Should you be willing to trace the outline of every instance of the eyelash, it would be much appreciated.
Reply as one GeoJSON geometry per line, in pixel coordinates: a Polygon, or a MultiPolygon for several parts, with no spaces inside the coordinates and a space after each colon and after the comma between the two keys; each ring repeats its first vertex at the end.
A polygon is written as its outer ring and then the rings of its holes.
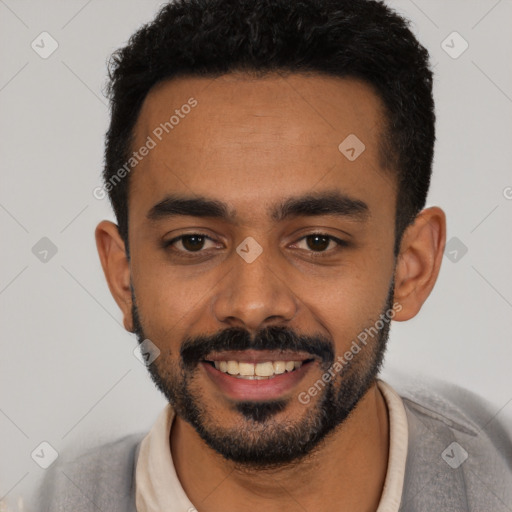
{"type": "MultiPolygon", "coordinates": [[[[193,251],[181,250],[173,249],[172,246],[177,242],[185,238],[190,237],[199,236],[211,241],[215,241],[210,237],[201,233],[186,233],[188,234],[181,235],[163,243],[163,248],[167,249],[171,248],[171,250],[186,258],[195,258],[202,253],[206,252],[205,250],[193,251]]],[[[333,252],[338,252],[341,248],[348,247],[349,243],[334,236],[319,232],[315,232],[306,235],[300,238],[295,244],[309,237],[317,236],[319,237],[326,238],[330,241],[336,242],[337,246],[333,252]]],[[[323,257],[323,255],[330,255],[333,251],[332,249],[318,252],[310,250],[308,252],[315,256],[312,257],[323,257]]]]}

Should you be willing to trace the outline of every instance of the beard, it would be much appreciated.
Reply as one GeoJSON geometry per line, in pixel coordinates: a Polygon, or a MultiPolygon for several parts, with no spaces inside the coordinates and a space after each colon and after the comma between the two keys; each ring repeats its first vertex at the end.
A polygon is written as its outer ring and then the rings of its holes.
{"type": "MultiPolygon", "coordinates": [[[[335,361],[334,342],[323,335],[308,336],[296,333],[285,327],[277,326],[266,327],[253,336],[243,328],[228,328],[210,336],[199,336],[185,339],[181,345],[179,363],[174,360],[169,350],[162,350],[159,356],[147,366],[152,380],[174,409],[176,415],[191,425],[206,444],[227,460],[233,462],[238,469],[276,469],[302,460],[312,455],[331,434],[340,428],[375,381],[383,363],[390,327],[390,320],[386,313],[393,309],[394,278],[379,319],[385,315],[388,319],[377,333],[376,337],[369,341],[326,383],[320,379],[323,389],[319,391],[317,400],[301,406],[304,411],[300,418],[292,420],[285,413],[295,399],[302,404],[296,397],[264,401],[237,401],[232,404],[232,410],[236,412],[238,420],[229,427],[216,421],[215,409],[219,404],[211,405],[196,384],[198,366],[211,351],[234,350],[288,350],[306,352],[319,361],[323,373],[330,369],[335,361]]],[[[140,344],[147,339],[137,308],[134,291],[132,286],[132,314],[134,331],[140,344]]],[[[158,345],[164,345],[156,341],[152,342],[158,345]]]]}

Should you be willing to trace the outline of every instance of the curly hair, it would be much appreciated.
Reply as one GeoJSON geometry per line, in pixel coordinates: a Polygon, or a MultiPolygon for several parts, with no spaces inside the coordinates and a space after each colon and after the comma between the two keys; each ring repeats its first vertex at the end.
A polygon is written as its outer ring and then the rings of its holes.
{"type": "MultiPolygon", "coordinates": [[[[109,62],[109,80],[107,88],[111,111],[110,125],[106,135],[104,178],[105,184],[130,157],[133,132],[143,101],[151,88],[161,81],[180,76],[200,76],[213,77],[235,71],[242,71],[263,75],[268,72],[311,72],[336,77],[359,79],[370,85],[380,98],[385,112],[380,145],[381,165],[392,172],[397,186],[397,199],[395,207],[395,256],[398,252],[403,232],[425,205],[431,177],[435,138],[435,116],[432,89],[433,79],[427,50],[419,43],[409,28],[409,22],[379,0],[176,0],[163,6],[152,22],[143,25],[129,40],[128,44],[113,53],[109,62]]],[[[107,190],[117,219],[120,234],[128,248],[128,204],[129,176],[107,190]]]]}

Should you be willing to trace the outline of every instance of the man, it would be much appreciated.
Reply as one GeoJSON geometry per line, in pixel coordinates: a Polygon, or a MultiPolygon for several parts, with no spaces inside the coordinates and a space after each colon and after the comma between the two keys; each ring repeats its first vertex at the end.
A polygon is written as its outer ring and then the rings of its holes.
{"type": "Polygon", "coordinates": [[[404,20],[381,2],[366,0],[259,0],[181,0],[164,6],[154,21],[137,32],[126,47],[115,53],[110,70],[111,125],[107,134],[104,192],[108,192],[119,224],[102,221],[95,232],[99,255],[112,294],[123,313],[125,329],[136,334],[153,380],[169,402],[149,433],[131,435],[72,460],[54,465],[43,485],[40,501],[43,510],[107,510],[228,512],[238,510],[299,511],[512,511],[512,444],[509,435],[482,402],[459,388],[396,389],[378,378],[392,321],[406,321],[417,314],[433,288],[441,266],[446,230],[445,213],[438,207],[424,208],[430,181],[435,135],[435,117],[428,54],[411,33],[404,20]]]}

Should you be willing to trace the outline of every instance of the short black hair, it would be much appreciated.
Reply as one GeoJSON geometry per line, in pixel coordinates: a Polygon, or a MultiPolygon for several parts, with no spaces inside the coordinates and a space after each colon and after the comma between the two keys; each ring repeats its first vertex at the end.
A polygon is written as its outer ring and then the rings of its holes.
{"type": "Polygon", "coordinates": [[[111,110],[111,121],[106,136],[104,179],[117,220],[120,234],[128,248],[128,210],[129,174],[122,180],[116,173],[125,166],[131,155],[134,128],[143,102],[151,88],[161,81],[181,76],[214,77],[236,71],[253,72],[260,75],[270,72],[314,73],[337,77],[359,79],[370,85],[379,97],[384,107],[384,118],[380,144],[383,168],[393,170],[397,193],[395,224],[395,257],[398,253],[403,232],[425,205],[431,177],[435,138],[435,117],[432,87],[433,82],[428,53],[409,29],[409,22],[379,0],[176,0],[163,6],[153,21],[142,26],[129,40],[127,45],[113,53],[109,62],[109,80],[107,87],[111,110]]]}

